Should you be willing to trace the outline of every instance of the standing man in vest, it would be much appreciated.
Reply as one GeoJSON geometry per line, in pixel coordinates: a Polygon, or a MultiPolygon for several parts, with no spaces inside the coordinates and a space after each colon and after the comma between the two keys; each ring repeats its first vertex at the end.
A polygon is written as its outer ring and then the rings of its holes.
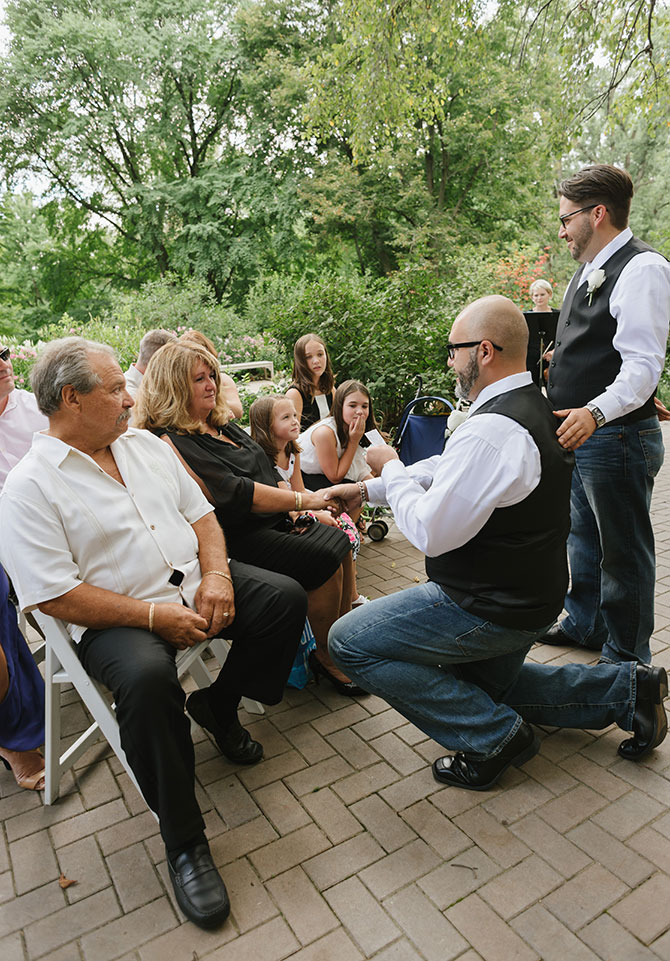
{"type": "Polygon", "coordinates": [[[567,584],[566,541],[569,529],[570,487],[574,456],[557,443],[553,413],[526,369],[528,331],[522,312],[506,297],[494,296],[475,301],[453,323],[448,361],[458,375],[457,393],[473,401],[469,418],[450,439],[443,453],[405,468],[392,447],[369,447],[366,457],[376,479],[331,488],[329,497],[339,497],[350,510],[363,500],[391,505],[399,528],[426,556],[428,582],[371,602],[337,620],[330,631],[329,648],[334,661],[365,689],[382,697],[439,744],[457,753],[435,761],[432,772],[440,782],[473,790],[487,790],[511,764],[520,765],[538,751],[538,742],[528,721],[561,727],[602,728],[614,722],[635,734],[619,746],[621,756],[638,761],[662,741],[668,728],[662,702],[667,692],[666,670],[634,664],[556,667],[523,663],[527,652],[560,612],[567,584]]]}
{"type": "Polygon", "coordinates": [[[574,275],[567,290],[558,324],[555,349],[548,371],[547,393],[556,416],[562,420],[557,432],[561,446],[577,453],[571,496],[571,530],[568,546],[572,585],[565,601],[567,617],[543,638],[545,642],[602,650],[603,661],[651,663],[649,640],[653,630],[655,574],[654,538],[649,512],[654,478],[663,461],[663,444],[653,396],[663,368],[670,315],[670,265],[662,256],[633,235],[627,224],[634,184],[625,170],[608,165],[588,166],[560,184],[560,237],[566,240],[571,257],[583,265],[574,275]]]}

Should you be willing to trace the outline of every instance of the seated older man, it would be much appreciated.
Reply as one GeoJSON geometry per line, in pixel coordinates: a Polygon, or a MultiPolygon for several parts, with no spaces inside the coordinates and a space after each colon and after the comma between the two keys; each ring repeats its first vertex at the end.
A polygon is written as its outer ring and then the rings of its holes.
{"type": "Polygon", "coordinates": [[[33,394],[15,387],[15,378],[11,360],[11,352],[9,347],[0,346],[0,491],[3,486],[8,473],[30,448],[33,433],[48,426],[48,421],[39,411],[33,394]]]}
{"type": "Polygon", "coordinates": [[[146,332],[140,341],[138,357],[135,363],[131,364],[126,372],[125,370],[126,388],[131,397],[135,399],[148,364],[152,356],[166,343],[176,340],[175,335],[164,329],[153,329],[146,332]]]}
{"type": "Polygon", "coordinates": [[[186,709],[213,735],[224,756],[238,764],[259,761],[263,749],[240,725],[236,709],[243,694],[272,704],[280,701],[305,619],[306,596],[295,580],[228,560],[224,538],[211,507],[168,446],[147,432],[127,428],[132,400],[125,387],[124,376],[110,348],[76,337],[47,344],[33,368],[32,382],[39,408],[49,419],[49,430],[36,434],[30,452],[10,474],[0,498],[1,559],[12,578],[23,610],[39,609],[66,622],[86,671],[113,691],[123,748],[149,806],[157,813],[177,901],[188,918],[205,928],[222,924],[229,912],[228,894],[212,860],[194,790],[194,752],[175,666],[176,651],[222,633],[234,641],[227,661],[212,686],[191,695],[186,709]]]}

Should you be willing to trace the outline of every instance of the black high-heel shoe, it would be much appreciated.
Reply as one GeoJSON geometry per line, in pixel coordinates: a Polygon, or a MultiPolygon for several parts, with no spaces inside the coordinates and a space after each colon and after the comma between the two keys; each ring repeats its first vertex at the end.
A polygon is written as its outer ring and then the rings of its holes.
{"type": "Polygon", "coordinates": [[[308,662],[313,673],[316,684],[318,685],[320,680],[320,676],[324,677],[340,694],[347,696],[354,697],[366,695],[369,693],[357,685],[352,681],[342,681],[335,677],[321,661],[317,658],[316,654],[313,650],[308,657],[308,662]]]}

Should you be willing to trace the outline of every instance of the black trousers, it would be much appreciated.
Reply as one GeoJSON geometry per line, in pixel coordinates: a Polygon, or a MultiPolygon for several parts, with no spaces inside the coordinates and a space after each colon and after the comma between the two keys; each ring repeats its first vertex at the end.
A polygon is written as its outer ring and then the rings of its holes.
{"type": "MultiPolygon", "coordinates": [[[[78,646],[78,655],[87,673],[110,689],[114,695],[121,743],[149,807],[158,815],[161,833],[167,849],[173,856],[203,838],[204,822],[194,793],[195,765],[189,720],[184,712],[185,695],[175,671],[176,648],[155,634],[135,628],[112,628],[101,630],[87,630],[78,646]]],[[[230,565],[234,583],[236,612],[234,623],[225,631],[225,637],[233,641],[229,656],[210,690],[213,709],[218,697],[228,701],[244,695],[269,703],[277,703],[282,697],[284,686],[292,665],[306,616],[307,600],[304,590],[291,578],[234,561],[230,565]]]]}

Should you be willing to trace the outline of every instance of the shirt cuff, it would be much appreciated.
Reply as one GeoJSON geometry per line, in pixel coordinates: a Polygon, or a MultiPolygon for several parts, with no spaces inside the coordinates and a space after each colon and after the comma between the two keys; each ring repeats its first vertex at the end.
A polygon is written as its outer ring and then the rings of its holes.
{"type": "Polygon", "coordinates": [[[365,485],[367,490],[368,496],[367,502],[373,506],[381,506],[386,504],[385,489],[385,484],[382,478],[372,478],[365,481],[365,485]]]}

